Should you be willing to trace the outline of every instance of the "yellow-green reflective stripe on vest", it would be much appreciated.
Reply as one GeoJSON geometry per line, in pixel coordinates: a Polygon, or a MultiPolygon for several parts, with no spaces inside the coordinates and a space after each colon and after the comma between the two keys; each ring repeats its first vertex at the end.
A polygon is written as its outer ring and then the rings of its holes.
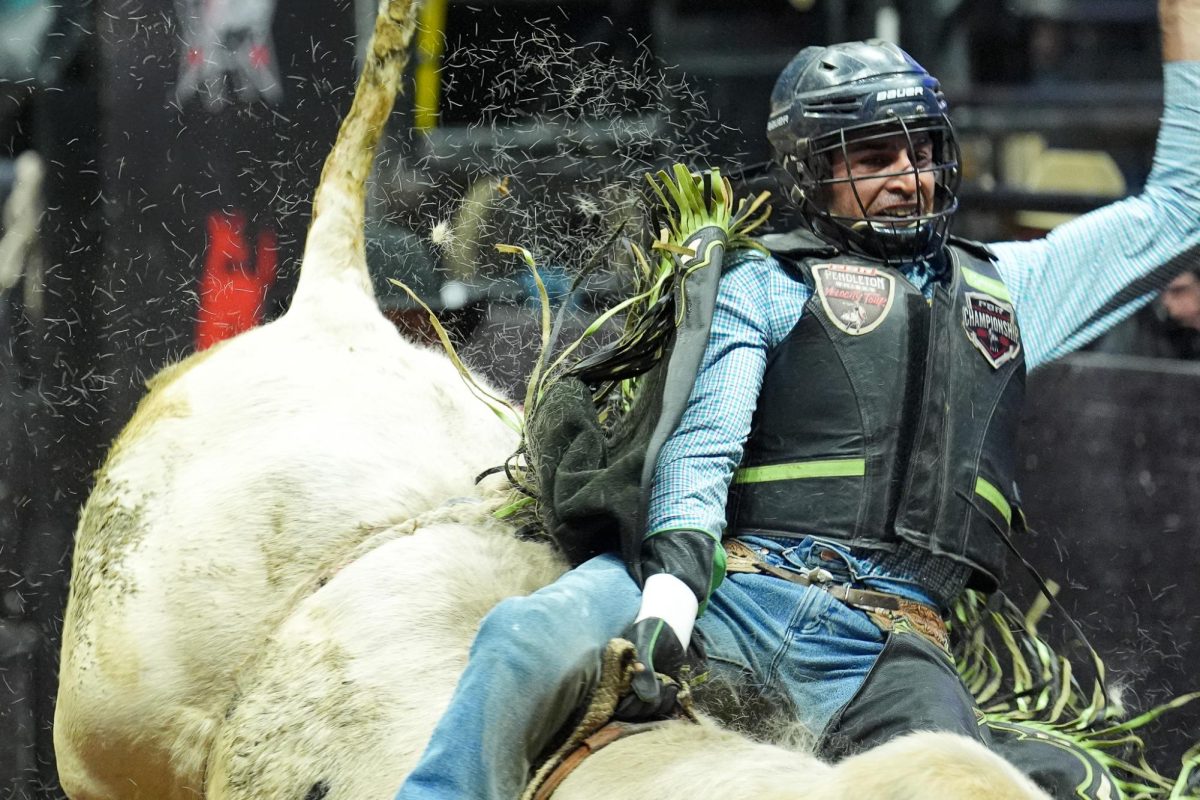
{"type": "Polygon", "coordinates": [[[963,280],[967,285],[984,292],[999,300],[1011,303],[1011,297],[1004,283],[1000,281],[965,267],[961,271],[963,280]]]}
{"type": "Polygon", "coordinates": [[[797,462],[742,468],[737,471],[734,478],[736,484],[756,483],[785,480],[816,478],[861,477],[865,475],[865,458],[846,458],[797,462]]]}
{"type": "Polygon", "coordinates": [[[1012,510],[1010,505],[997,487],[982,477],[977,477],[975,488],[976,493],[991,504],[1000,512],[1006,523],[1011,525],[1012,510]]]}

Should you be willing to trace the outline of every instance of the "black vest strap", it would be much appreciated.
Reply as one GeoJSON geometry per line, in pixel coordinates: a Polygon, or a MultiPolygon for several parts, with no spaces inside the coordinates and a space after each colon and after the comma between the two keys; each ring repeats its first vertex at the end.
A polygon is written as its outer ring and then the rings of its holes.
{"type": "Polygon", "coordinates": [[[792,260],[808,258],[834,258],[838,253],[837,249],[819,239],[809,231],[804,229],[797,229],[789,232],[766,234],[755,238],[777,258],[792,260]]]}

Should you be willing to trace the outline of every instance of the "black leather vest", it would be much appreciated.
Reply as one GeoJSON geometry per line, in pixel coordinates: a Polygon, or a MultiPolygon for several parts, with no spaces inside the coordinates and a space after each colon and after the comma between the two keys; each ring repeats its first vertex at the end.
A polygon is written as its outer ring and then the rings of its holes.
{"type": "Polygon", "coordinates": [[[938,284],[931,303],[898,271],[843,255],[799,258],[776,252],[782,264],[814,291],[799,322],[769,357],[749,440],[729,498],[730,532],[794,536],[818,535],[861,547],[893,551],[901,540],[974,567],[972,586],[991,590],[1002,574],[1015,496],[1015,446],[1025,384],[1024,353],[1012,303],[986,248],[957,240],[946,247],[950,278],[938,284]]]}

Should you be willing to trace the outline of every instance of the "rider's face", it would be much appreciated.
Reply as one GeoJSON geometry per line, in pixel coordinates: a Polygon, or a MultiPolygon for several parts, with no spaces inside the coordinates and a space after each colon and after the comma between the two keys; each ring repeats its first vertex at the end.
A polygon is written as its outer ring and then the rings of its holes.
{"type": "Polygon", "coordinates": [[[931,170],[934,146],[928,134],[917,134],[912,137],[913,148],[910,153],[907,134],[898,133],[891,136],[851,143],[847,147],[848,159],[839,150],[833,155],[831,191],[829,209],[831,215],[848,218],[859,218],[868,217],[907,217],[931,213],[935,187],[935,172],[931,170]]]}

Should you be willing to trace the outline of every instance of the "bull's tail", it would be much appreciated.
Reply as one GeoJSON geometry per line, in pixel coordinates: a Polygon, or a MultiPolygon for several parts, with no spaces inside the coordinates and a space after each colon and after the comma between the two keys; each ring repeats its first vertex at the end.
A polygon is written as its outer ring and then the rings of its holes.
{"type": "Polygon", "coordinates": [[[369,296],[373,294],[366,266],[364,235],[365,211],[365,185],[373,163],[375,152],[399,90],[401,77],[409,56],[409,45],[417,23],[420,0],[381,0],[375,27],[350,110],[341,125],[334,145],[325,163],[314,200],[313,217],[307,237],[303,262],[295,299],[300,302],[306,296],[323,294],[320,285],[332,280],[358,286],[369,296]]]}

